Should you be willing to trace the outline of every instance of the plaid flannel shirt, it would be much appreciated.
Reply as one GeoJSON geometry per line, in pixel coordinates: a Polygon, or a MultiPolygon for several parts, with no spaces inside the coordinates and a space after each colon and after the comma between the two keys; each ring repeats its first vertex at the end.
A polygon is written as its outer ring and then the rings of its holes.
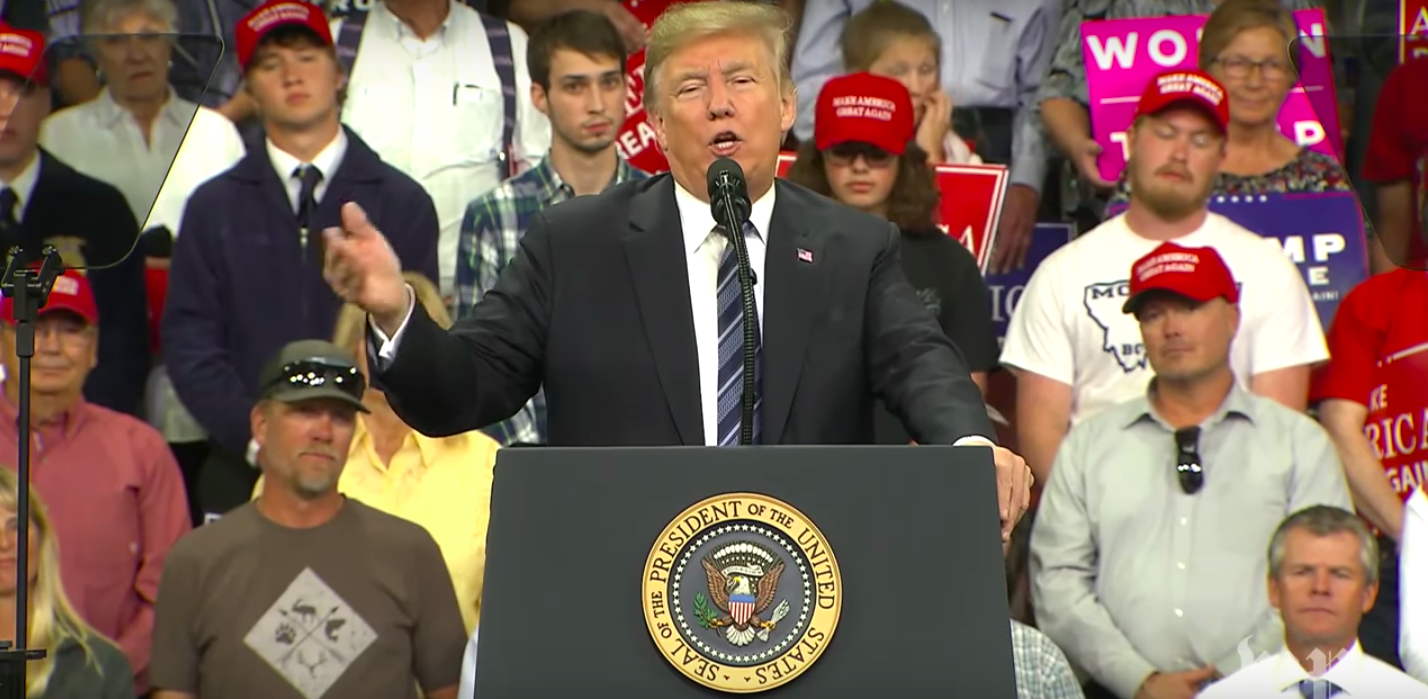
{"type": "MultiPolygon", "coordinates": [[[[538,166],[504,182],[468,205],[461,227],[456,272],[457,291],[456,318],[467,317],[486,291],[494,286],[502,271],[515,255],[521,238],[537,213],[572,198],[575,194],[554,169],[548,155],[538,166]]],[[[513,418],[484,428],[485,432],[504,446],[516,443],[546,443],[546,407],[544,394],[541,390],[513,418]]],[[[631,166],[622,158],[618,160],[615,175],[607,187],[648,176],[644,172],[631,166]]]]}
{"type": "Polygon", "coordinates": [[[1018,699],[1084,699],[1082,688],[1071,666],[1059,647],[1040,631],[1015,620],[1011,620],[1011,634],[1018,699]]]}

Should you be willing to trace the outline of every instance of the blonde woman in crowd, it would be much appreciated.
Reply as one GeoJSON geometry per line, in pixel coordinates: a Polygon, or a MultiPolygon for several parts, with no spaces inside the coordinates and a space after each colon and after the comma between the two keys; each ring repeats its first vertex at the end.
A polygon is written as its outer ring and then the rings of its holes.
{"type": "MultiPolygon", "coordinates": [[[[468,635],[474,630],[479,617],[492,477],[498,443],[478,430],[443,438],[431,438],[414,431],[395,414],[380,390],[372,387],[366,360],[366,312],[349,304],[339,313],[333,343],[350,351],[369,380],[363,403],[371,412],[359,415],[349,455],[337,487],[341,493],[376,509],[423,526],[438,543],[450,572],[468,635]]],[[[453,322],[435,285],[421,274],[407,273],[403,276],[415,291],[417,300],[440,327],[447,330],[453,322]]],[[[260,479],[253,493],[260,493],[264,483],[260,479]]]]}
{"type": "MultiPolygon", "coordinates": [[[[35,492],[30,497],[27,568],[29,636],[26,647],[47,650],[45,659],[28,663],[26,698],[31,699],[133,699],[134,679],[128,661],[118,647],[90,627],[78,616],[65,595],[59,571],[58,543],[44,505],[35,492]]],[[[13,642],[19,580],[16,571],[18,556],[18,479],[13,469],[0,468],[0,569],[0,638],[13,642]]]]}

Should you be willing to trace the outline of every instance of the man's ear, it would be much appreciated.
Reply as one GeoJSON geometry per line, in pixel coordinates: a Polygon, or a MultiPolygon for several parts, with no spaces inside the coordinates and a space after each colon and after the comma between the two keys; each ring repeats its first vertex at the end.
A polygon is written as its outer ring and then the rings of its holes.
{"type": "Polygon", "coordinates": [[[270,416],[269,415],[270,405],[265,401],[260,401],[250,410],[250,431],[252,439],[258,444],[260,448],[265,445],[266,437],[266,427],[270,416]]]}
{"type": "Polygon", "coordinates": [[[530,88],[530,97],[533,104],[537,110],[548,118],[550,117],[548,94],[545,88],[536,82],[532,81],[530,88]]]}

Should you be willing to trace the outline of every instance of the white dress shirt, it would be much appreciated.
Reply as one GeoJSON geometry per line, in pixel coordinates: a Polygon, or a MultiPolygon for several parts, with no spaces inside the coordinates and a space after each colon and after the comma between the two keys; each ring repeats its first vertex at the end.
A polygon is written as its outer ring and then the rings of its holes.
{"type": "MultiPolygon", "coordinates": [[[[686,251],[691,304],[700,372],[701,409],[706,446],[718,446],[718,372],[717,281],[719,257],[728,241],[720,235],[712,235],[716,224],[710,207],[676,183],[676,199],[686,251]]],[[[746,238],[751,268],[760,281],[754,288],[761,330],[763,323],[763,285],[767,238],[774,206],[776,186],[752,204],[749,221],[760,234],[746,238]]],[[[414,307],[414,292],[408,287],[408,313],[397,331],[389,338],[369,318],[369,323],[380,342],[377,353],[378,362],[389,362],[394,359],[414,307]]],[[[956,441],[953,446],[990,446],[992,441],[982,436],[967,436],[956,441]]]]}
{"type": "Polygon", "coordinates": [[[1400,618],[1400,658],[1407,673],[1421,682],[1428,682],[1428,595],[1421,591],[1428,590],[1428,540],[1428,496],[1421,487],[1410,495],[1406,505],[1402,537],[1399,548],[1400,562],[1400,618]],[[1412,593],[1417,588],[1421,593],[1412,593]]]}
{"type": "Polygon", "coordinates": [[[95,99],[56,112],[44,121],[39,139],[42,147],[78,171],[112,185],[122,193],[141,229],[164,226],[177,236],[187,198],[200,185],[235,165],[245,155],[244,143],[231,121],[214,111],[171,95],[152,123],[147,140],[134,115],[116,102],[106,87],[95,99]]]}
{"type": "Polygon", "coordinates": [[[16,196],[16,204],[12,213],[17,221],[23,221],[23,213],[26,207],[31,200],[41,167],[41,159],[37,154],[24,169],[12,180],[8,182],[0,182],[0,189],[7,188],[13,191],[16,196]]]}
{"type": "Polygon", "coordinates": [[[1285,648],[1243,668],[1206,688],[1197,696],[1201,699],[1267,699],[1271,697],[1302,699],[1299,683],[1304,680],[1322,679],[1331,682],[1342,690],[1334,696],[1356,699],[1428,699],[1428,685],[1421,684],[1389,665],[1364,653],[1357,641],[1316,679],[1285,648]]]}
{"type": "MultiPolygon", "coordinates": [[[[504,180],[509,175],[500,157],[504,111],[502,88],[479,13],[463,3],[452,1],[448,16],[436,33],[422,40],[381,2],[375,2],[368,13],[360,47],[352,71],[342,118],[384,161],[418,181],[433,199],[440,227],[439,255],[440,287],[444,293],[453,293],[461,224],[467,204],[504,180]]],[[[527,34],[508,21],[515,77],[516,121],[512,139],[515,156],[525,170],[538,164],[550,146],[550,122],[532,105],[526,57],[527,34]]],[[[339,36],[341,18],[331,22],[332,36],[339,36]]]]}
{"type": "Polygon", "coordinates": [[[269,139],[264,139],[270,161],[284,186],[294,212],[296,212],[301,191],[301,180],[295,173],[301,165],[311,165],[321,173],[322,177],[314,188],[314,201],[320,202],[335,172],[341,163],[348,146],[348,139],[344,130],[339,128],[336,137],[307,164],[282,150],[269,139]]]}

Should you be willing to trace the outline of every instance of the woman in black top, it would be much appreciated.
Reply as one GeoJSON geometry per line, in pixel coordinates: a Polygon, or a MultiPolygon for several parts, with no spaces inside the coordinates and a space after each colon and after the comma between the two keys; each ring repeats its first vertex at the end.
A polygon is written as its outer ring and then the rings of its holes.
{"type": "MultiPolygon", "coordinates": [[[[988,373],[995,367],[999,354],[988,291],[975,259],[966,248],[935,226],[940,196],[926,153],[913,142],[914,132],[910,97],[902,84],[888,78],[862,73],[832,78],[821,91],[817,101],[814,139],[803,142],[785,178],[859,210],[883,217],[897,225],[901,232],[901,261],[905,276],[966,360],[973,379],[985,394],[988,373]]],[[[911,439],[899,420],[880,405],[876,417],[878,444],[907,444],[911,439]]]]}

